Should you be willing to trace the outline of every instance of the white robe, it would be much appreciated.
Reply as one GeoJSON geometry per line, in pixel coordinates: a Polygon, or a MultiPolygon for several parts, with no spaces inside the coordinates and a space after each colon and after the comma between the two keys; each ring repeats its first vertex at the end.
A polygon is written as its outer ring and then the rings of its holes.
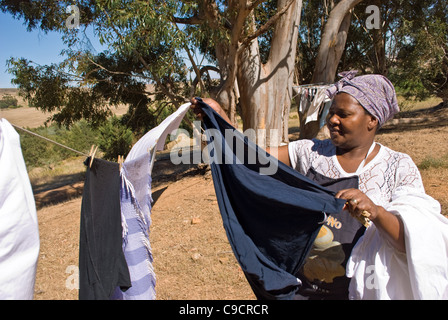
{"type": "Polygon", "coordinates": [[[352,278],[350,285],[350,299],[390,299],[395,300],[448,299],[448,219],[441,215],[439,203],[424,193],[413,193],[404,187],[395,192],[392,201],[384,208],[399,216],[404,223],[406,253],[401,253],[389,244],[373,224],[366,231],[364,235],[353,250],[347,265],[347,276],[352,278]]]}
{"type": "Polygon", "coordinates": [[[22,154],[19,135],[6,119],[0,119],[0,300],[11,299],[18,300],[33,299],[37,263],[40,245],[36,209],[31,186],[22,154]]]}

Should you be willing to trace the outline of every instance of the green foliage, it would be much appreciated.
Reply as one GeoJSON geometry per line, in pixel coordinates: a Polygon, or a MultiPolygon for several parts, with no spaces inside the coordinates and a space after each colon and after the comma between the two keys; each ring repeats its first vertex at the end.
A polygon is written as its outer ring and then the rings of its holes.
{"type": "Polygon", "coordinates": [[[416,9],[420,14],[420,18],[412,16],[407,19],[403,19],[399,32],[397,33],[399,37],[405,40],[403,45],[397,57],[397,64],[391,73],[391,79],[395,81],[401,89],[401,93],[407,97],[414,97],[420,100],[424,99],[432,95],[436,95],[448,101],[448,1],[427,1],[429,6],[421,6],[416,9]],[[422,19],[421,17],[429,17],[430,15],[431,19],[422,19]]]}
{"type": "Polygon", "coordinates": [[[0,109],[14,108],[18,108],[22,106],[18,105],[18,100],[12,96],[10,95],[4,95],[0,100],[0,109]]]}
{"type": "Polygon", "coordinates": [[[68,48],[62,52],[67,58],[62,63],[43,66],[34,63],[24,58],[11,58],[8,62],[8,71],[14,76],[13,83],[17,85],[29,105],[44,111],[55,112],[51,120],[67,128],[83,118],[97,128],[111,115],[111,108],[120,104],[130,105],[126,124],[137,133],[141,132],[152,126],[154,120],[151,96],[178,106],[185,101],[187,85],[187,69],[180,53],[187,43],[186,36],[171,20],[176,13],[187,13],[191,5],[172,0],[168,1],[149,0],[145,1],[91,1],[85,0],[74,3],[80,8],[80,29],[67,29],[64,20],[69,17],[65,10],[68,5],[73,5],[72,1],[27,1],[18,3],[13,1],[0,1],[0,7],[3,12],[8,12],[18,19],[23,19],[29,30],[60,31],[68,48]],[[89,25],[94,26],[95,34],[110,50],[96,54],[86,43],[86,37],[83,29],[89,25]],[[148,89],[148,84],[152,85],[153,91],[148,89]]]}
{"type": "Polygon", "coordinates": [[[362,2],[356,6],[353,14],[352,23],[348,35],[346,47],[339,70],[357,69],[364,73],[375,72],[376,68],[377,56],[383,53],[375,51],[374,40],[374,29],[368,31],[365,24],[369,14],[365,12],[366,7],[373,4],[379,5],[381,20],[380,34],[384,45],[387,75],[397,88],[398,93],[409,99],[423,100],[434,95],[448,101],[448,2],[444,0],[415,0],[409,1],[396,0],[386,1],[362,2]]]}
{"type": "MultiPolygon", "coordinates": [[[[57,142],[78,151],[88,154],[92,145],[98,145],[102,158],[114,161],[117,160],[118,155],[122,155],[126,156],[132,146],[135,139],[131,130],[123,125],[120,118],[113,116],[101,126],[96,128],[91,125],[85,120],[78,121],[72,125],[70,129],[53,124],[47,127],[42,126],[34,129],[27,129],[49,139],[57,142]]],[[[22,131],[18,129],[21,139],[21,145],[23,154],[28,170],[37,167],[49,166],[53,164],[78,155],[72,151],[22,131]]]]}
{"type": "MultiPolygon", "coordinates": [[[[21,139],[21,143],[22,151],[28,170],[37,167],[47,166],[77,155],[76,153],[52,143],[22,131],[18,129],[21,139]]],[[[29,130],[47,138],[67,146],[81,152],[88,154],[91,145],[98,144],[97,139],[98,132],[90,126],[85,120],[75,123],[70,130],[53,124],[48,127],[41,126],[41,127],[29,130]]]]}
{"type": "Polygon", "coordinates": [[[99,129],[100,137],[99,135],[98,143],[99,147],[104,151],[104,158],[110,160],[117,160],[119,155],[127,155],[131,148],[133,143],[134,137],[132,131],[124,125],[123,125],[118,117],[113,116],[101,127],[99,129]]]}

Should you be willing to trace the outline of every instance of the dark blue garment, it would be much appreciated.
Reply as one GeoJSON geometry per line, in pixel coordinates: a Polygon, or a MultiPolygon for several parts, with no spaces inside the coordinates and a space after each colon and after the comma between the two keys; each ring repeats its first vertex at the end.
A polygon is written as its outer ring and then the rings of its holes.
{"type": "Polygon", "coordinates": [[[211,167],[215,190],[224,225],[231,247],[255,294],[258,299],[292,299],[302,282],[296,277],[326,216],[337,214],[342,210],[345,200],[334,198],[335,193],[319,185],[290,167],[280,162],[253,143],[224,120],[207,105],[197,98],[206,116],[202,119],[208,139],[211,167]],[[269,174],[259,174],[268,167],[275,167],[276,171],[269,174]],[[250,155],[257,154],[256,161],[250,161],[250,155]],[[231,133],[232,139],[226,138],[226,134],[231,133]],[[240,155],[244,149],[244,156],[240,155]],[[227,160],[217,161],[221,158],[227,160]]]}

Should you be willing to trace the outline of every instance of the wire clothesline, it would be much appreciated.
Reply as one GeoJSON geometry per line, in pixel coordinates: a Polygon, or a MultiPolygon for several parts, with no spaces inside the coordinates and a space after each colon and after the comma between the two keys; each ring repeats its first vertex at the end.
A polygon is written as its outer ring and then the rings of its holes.
{"type": "MultiPolygon", "coordinates": [[[[93,161],[93,159],[97,150],[98,146],[93,145],[91,149],[89,154],[84,153],[62,144],[38,134],[26,129],[11,123],[12,126],[25,132],[32,135],[45,140],[49,142],[71,151],[86,157],[91,157],[90,163],[89,166],[91,166],[93,161]]],[[[120,165],[120,169],[121,171],[121,166],[124,161],[124,157],[120,155],[118,157],[118,162],[120,165]]],[[[155,159],[155,147],[153,147],[147,152],[150,152],[155,159]]]]}
{"type": "Polygon", "coordinates": [[[84,153],[67,146],[50,139],[45,137],[26,129],[19,126],[15,125],[11,123],[12,126],[23,131],[27,133],[35,136],[62,147],[71,151],[87,157],[89,156],[88,154],[84,153]]]}

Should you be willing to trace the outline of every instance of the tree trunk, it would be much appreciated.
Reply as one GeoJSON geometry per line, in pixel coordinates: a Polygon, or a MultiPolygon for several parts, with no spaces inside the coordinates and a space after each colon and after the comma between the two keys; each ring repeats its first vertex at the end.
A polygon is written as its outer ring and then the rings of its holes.
{"type": "Polygon", "coordinates": [[[338,64],[342,55],[346,41],[348,29],[350,25],[351,13],[351,9],[362,0],[342,0],[331,10],[330,15],[325,25],[324,31],[322,36],[312,80],[313,83],[332,83],[334,80],[338,64]]]}
{"type": "MultiPolygon", "coordinates": [[[[318,83],[329,84],[334,82],[338,65],[344,50],[351,19],[351,11],[355,5],[363,0],[342,0],[331,10],[330,15],[325,25],[324,31],[321,40],[312,79],[312,83],[318,83]]],[[[314,121],[310,122],[305,125],[305,117],[299,114],[300,122],[300,139],[310,139],[316,137],[319,132],[319,128],[318,121],[314,121]]]]}
{"type": "MultiPolygon", "coordinates": [[[[263,65],[260,58],[259,48],[257,39],[254,39],[238,58],[237,82],[240,95],[240,103],[242,112],[243,130],[255,129],[257,144],[263,147],[270,146],[277,146],[288,142],[288,123],[292,94],[292,89],[299,23],[301,14],[302,0],[294,0],[287,10],[276,23],[271,43],[271,49],[267,63],[263,65]]],[[[291,0],[279,0],[277,5],[279,9],[286,6],[291,0]]]]}
{"type": "MultiPolygon", "coordinates": [[[[385,41],[385,35],[383,31],[382,21],[380,21],[380,28],[374,28],[370,31],[372,31],[372,35],[374,46],[374,73],[379,74],[383,74],[381,75],[387,76],[386,54],[385,41]]],[[[379,8],[381,7],[381,0],[374,0],[373,3],[375,5],[379,8]]]]}

